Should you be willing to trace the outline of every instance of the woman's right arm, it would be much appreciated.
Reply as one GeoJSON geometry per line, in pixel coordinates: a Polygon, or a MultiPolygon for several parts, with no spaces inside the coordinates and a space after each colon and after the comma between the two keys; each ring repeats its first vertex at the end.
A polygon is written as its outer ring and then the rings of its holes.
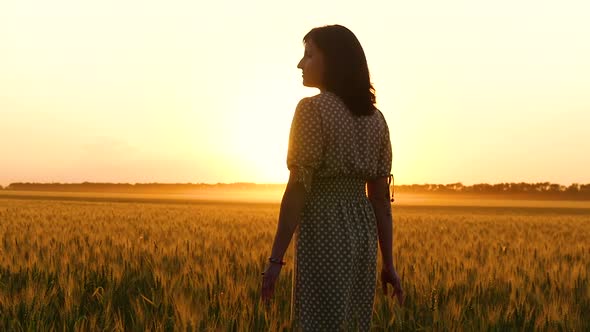
{"type": "Polygon", "coordinates": [[[392,296],[396,297],[400,305],[404,303],[404,293],[401,285],[401,281],[395,269],[393,262],[393,224],[390,201],[388,177],[380,177],[370,181],[367,184],[368,197],[374,210],[377,222],[377,227],[379,244],[381,251],[383,265],[380,277],[384,294],[388,296],[387,284],[391,284],[393,288],[392,296]]]}
{"type": "Polygon", "coordinates": [[[393,229],[389,186],[388,181],[388,177],[380,177],[373,180],[368,181],[367,188],[368,198],[374,210],[377,222],[378,237],[382,260],[384,268],[394,270],[393,261],[393,229]]]}

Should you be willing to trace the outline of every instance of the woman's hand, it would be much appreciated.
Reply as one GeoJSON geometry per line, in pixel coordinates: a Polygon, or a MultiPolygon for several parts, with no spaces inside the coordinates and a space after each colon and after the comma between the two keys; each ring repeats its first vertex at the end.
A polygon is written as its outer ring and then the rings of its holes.
{"type": "Polygon", "coordinates": [[[393,286],[393,290],[392,297],[396,297],[400,305],[402,305],[404,301],[404,293],[401,285],[401,281],[394,268],[383,268],[381,272],[381,280],[383,291],[386,296],[388,295],[388,291],[387,284],[391,284],[393,286]]]}
{"type": "Polygon", "coordinates": [[[262,280],[261,297],[264,303],[268,305],[274,293],[275,287],[276,282],[280,273],[282,266],[281,264],[277,264],[269,263],[262,276],[262,280]]]}

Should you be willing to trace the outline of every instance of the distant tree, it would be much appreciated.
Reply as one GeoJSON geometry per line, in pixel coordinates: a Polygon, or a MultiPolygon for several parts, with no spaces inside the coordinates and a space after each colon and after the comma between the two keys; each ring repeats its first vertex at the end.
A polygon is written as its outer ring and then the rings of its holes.
{"type": "Polygon", "coordinates": [[[464,186],[463,185],[463,184],[459,182],[457,183],[447,184],[446,187],[447,191],[451,191],[458,192],[462,191],[464,186]]]}
{"type": "Polygon", "coordinates": [[[571,185],[567,187],[566,192],[571,193],[576,193],[580,192],[580,185],[577,183],[572,183],[571,185]]]}
{"type": "Polygon", "coordinates": [[[503,183],[493,184],[491,190],[496,193],[505,191],[504,190],[505,184],[503,183]]]}
{"type": "Polygon", "coordinates": [[[552,185],[548,182],[537,183],[537,190],[544,193],[550,191],[550,185],[552,185]]]}
{"type": "Polygon", "coordinates": [[[491,185],[486,183],[481,183],[483,184],[475,184],[471,187],[473,187],[473,191],[477,193],[483,193],[490,192],[492,187],[491,185]]]}
{"type": "Polygon", "coordinates": [[[555,193],[560,192],[560,185],[558,184],[550,184],[549,189],[549,191],[555,193]]]}

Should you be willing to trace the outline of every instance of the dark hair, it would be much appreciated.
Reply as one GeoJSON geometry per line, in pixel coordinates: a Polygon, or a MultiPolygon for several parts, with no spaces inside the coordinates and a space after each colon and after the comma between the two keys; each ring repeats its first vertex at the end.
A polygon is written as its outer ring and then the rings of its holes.
{"type": "Polygon", "coordinates": [[[303,38],[304,43],[311,39],[316,46],[323,54],[324,64],[323,83],[327,91],[332,92],[339,96],[354,115],[370,115],[374,113],[376,99],[375,90],[370,81],[370,76],[365,54],[360,43],[352,31],[341,25],[330,25],[312,29],[303,38]]]}

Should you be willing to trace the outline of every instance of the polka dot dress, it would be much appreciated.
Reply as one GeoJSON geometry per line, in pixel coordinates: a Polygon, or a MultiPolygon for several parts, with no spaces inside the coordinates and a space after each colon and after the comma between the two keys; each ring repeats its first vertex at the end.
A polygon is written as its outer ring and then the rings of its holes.
{"type": "Polygon", "coordinates": [[[352,330],[369,331],[376,284],[377,232],[375,215],[365,192],[366,181],[372,178],[389,176],[391,169],[391,147],[388,127],[380,111],[368,116],[354,116],[338,96],[330,92],[325,92],[313,97],[302,99],[297,106],[291,127],[287,164],[293,178],[303,183],[308,194],[300,224],[295,233],[295,260],[291,307],[291,319],[295,331],[333,331],[352,330]]]}

